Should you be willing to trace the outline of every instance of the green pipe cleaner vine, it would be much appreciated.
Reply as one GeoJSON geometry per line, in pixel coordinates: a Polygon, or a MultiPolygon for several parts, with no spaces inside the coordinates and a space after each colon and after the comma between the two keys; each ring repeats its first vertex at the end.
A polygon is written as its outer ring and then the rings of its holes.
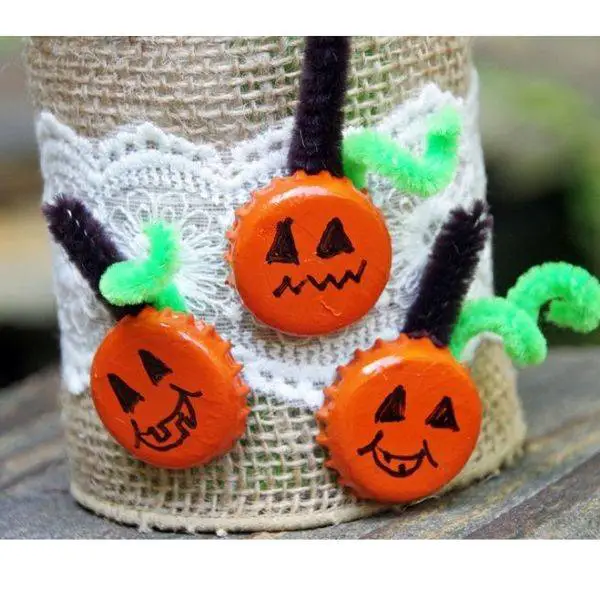
{"type": "Polygon", "coordinates": [[[564,263],[548,263],[531,268],[521,276],[507,294],[506,298],[488,298],[466,301],[453,332],[450,348],[454,356],[459,360],[468,341],[480,333],[487,332],[495,333],[503,339],[507,352],[518,365],[540,364],[545,359],[547,352],[547,343],[540,330],[538,322],[542,308],[549,303],[545,319],[561,327],[567,327],[582,333],[588,333],[600,325],[600,282],[583,268],[564,263]]]}
{"type": "Polygon", "coordinates": [[[497,298],[484,298],[467,301],[462,310],[452,336],[450,346],[451,353],[459,360],[467,344],[472,338],[481,333],[487,332],[499,335],[503,340],[505,348],[510,357],[519,365],[538,364],[545,360],[547,353],[547,343],[535,321],[530,318],[527,313],[505,299],[497,298]]]}
{"type": "Polygon", "coordinates": [[[389,136],[374,130],[363,130],[348,134],[343,142],[342,153],[344,173],[359,190],[366,186],[366,177],[369,170],[377,172],[390,179],[395,187],[399,190],[422,197],[428,197],[442,190],[453,180],[458,164],[458,144],[461,127],[459,115],[455,109],[448,107],[441,110],[431,118],[422,157],[417,157],[401,147],[389,136]]]}
{"type": "Polygon", "coordinates": [[[507,294],[507,299],[527,312],[530,317],[537,322],[541,310],[545,304],[549,302],[549,308],[544,319],[564,328],[570,328],[577,332],[588,333],[598,327],[600,320],[600,282],[583,268],[564,263],[548,263],[534,267],[521,276],[507,294]]]}
{"type": "Polygon", "coordinates": [[[179,253],[180,249],[178,236],[173,227],[165,223],[159,222],[146,225],[143,231],[149,240],[149,250],[147,259],[135,259],[115,263],[106,270],[100,281],[100,290],[105,299],[112,304],[119,306],[144,303],[152,304],[156,309],[171,308],[177,311],[185,312],[187,304],[172,281],[180,266],[179,253]]]}

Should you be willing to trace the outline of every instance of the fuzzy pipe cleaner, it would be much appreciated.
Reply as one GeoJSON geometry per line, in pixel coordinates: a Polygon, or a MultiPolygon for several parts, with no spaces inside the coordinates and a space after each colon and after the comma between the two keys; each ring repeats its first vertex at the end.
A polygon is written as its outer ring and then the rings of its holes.
{"type": "Polygon", "coordinates": [[[461,207],[454,209],[435,240],[420,284],[418,295],[408,311],[403,331],[409,335],[427,335],[442,345],[447,345],[463,301],[474,276],[480,255],[491,227],[492,220],[483,201],[476,201],[469,211],[461,207]]]}
{"type": "Polygon", "coordinates": [[[535,321],[531,319],[527,313],[504,298],[495,297],[478,299],[466,302],[453,332],[450,347],[452,353],[459,361],[468,342],[477,335],[484,332],[497,334],[502,338],[506,351],[516,364],[520,366],[539,364],[544,361],[547,355],[547,343],[535,321]]]}
{"type": "Polygon", "coordinates": [[[507,299],[525,311],[534,321],[538,321],[541,308],[549,302],[549,309],[545,315],[545,319],[563,328],[570,328],[577,332],[587,333],[598,327],[600,320],[600,282],[583,268],[560,262],[543,264],[532,268],[521,276],[507,294],[507,299]]]}
{"type": "Polygon", "coordinates": [[[428,197],[442,190],[453,180],[458,164],[458,145],[461,127],[459,115],[453,108],[447,107],[432,117],[422,157],[413,156],[406,150],[402,148],[390,137],[375,130],[363,130],[347,135],[343,143],[343,162],[344,172],[358,189],[366,188],[367,171],[374,171],[391,180],[397,190],[423,197],[428,197]]]}
{"type": "Polygon", "coordinates": [[[500,335],[510,356],[518,365],[539,364],[546,358],[546,342],[538,326],[541,309],[549,303],[545,319],[561,327],[570,328],[578,332],[587,333],[597,328],[600,323],[600,282],[584,269],[565,263],[548,263],[533,267],[521,276],[507,294],[506,299],[492,298],[472,300],[465,304],[452,337],[451,349],[455,357],[459,360],[468,341],[479,333],[490,332],[500,335]]]}
{"type": "Polygon", "coordinates": [[[115,318],[119,319],[128,314],[136,314],[146,305],[137,303],[129,306],[117,306],[106,300],[100,292],[100,281],[103,274],[109,267],[125,259],[102,226],[80,201],[60,194],[55,199],[54,203],[45,205],[41,208],[48,222],[49,230],[54,239],[65,251],[69,259],[76,267],[95,293],[115,318]]]}
{"type": "Polygon", "coordinates": [[[149,240],[148,258],[128,260],[110,266],[102,276],[100,282],[100,292],[111,304],[119,306],[133,305],[144,302],[151,304],[159,310],[167,307],[184,312],[186,308],[185,302],[172,281],[180,266],[178,237],[173,227],[161,222],[145,225],[144,232],[149,240]]]}
{"type": "Polygon", "coordinates": [[[310,175],[326,171],[337,177],[343,177],[341,153],[343,116],[343,111],[349,56],[349,37],[307,37],[304,54],[299,98],[288,157],[288,168],[291,174],[301,169],[310,175]]]}

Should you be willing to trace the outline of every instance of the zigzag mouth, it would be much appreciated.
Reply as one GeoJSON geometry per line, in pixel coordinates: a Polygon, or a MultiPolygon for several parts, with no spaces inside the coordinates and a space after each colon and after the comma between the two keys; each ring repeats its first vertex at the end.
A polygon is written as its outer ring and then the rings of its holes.
{"type": "Polygon", "coordinates": [[[310,274],[295,285],[292,282],[291,277],[287,275],[283,277],[281,284],[272,292],[275,297],[279,298],[289,289],[291,293],[297,296],[301,293],[305,285],[309,283],[315,288],[320,291],[324,291],[330,285],[334,287],[338,290],[342,290],[349,281],[359,284],[361,280],[367,265],[367,261],[363,259],[360,264],[358,270],[354,272],[348,269],[338,281],[331,273],[327,274],[325,278],[319,281],[310,274]]]}
{"type": "Polygon", "coordinates": [[[136,421],[132,419],[131,422],[135,432],[135,439],[136,449],[142,443],[156,451],[165,452],[180,446],[197,426],[196,413],[189,398],[197,398],[202,396],[202,391],[190,392],[174,384],[170,384],[170,387],[179,393],[179,400],[171,413],[155,425],[149,427],[145,430],[141,431],[136,421]]]}

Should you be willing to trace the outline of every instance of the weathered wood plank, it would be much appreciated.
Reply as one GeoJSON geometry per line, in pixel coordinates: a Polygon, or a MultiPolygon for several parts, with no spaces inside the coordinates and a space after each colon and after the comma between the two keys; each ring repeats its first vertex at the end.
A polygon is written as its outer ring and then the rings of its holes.
{"type": "MultiPolygon", "coordinates": [[[[520,387],[530,431],[526,455],[516,465],[481,483],[405,509],[359,521],[307,531],[253,534],[251,538],[337,539],[346,538],[397,538],[600,537],[600,392],[597,385],[600,368],[600,348],[554,350],[543,366],[521,374],[520,387]]],[[[55,373],[46,374],[0,394],[0,520],[0,537],[85,538],[182,537],[159,533],[142,533],[97,517],[77,506],[68,493],[68,481],[55,399],[57,380],[55,373]]]]}
{"type": "Polygon", "coordinates": [[[547,538],[587,538],[596,539],[600,538],[600,454],[595,454],[567,475],[544,488],[524,502],[503,514],[491,523],[472,532],[467,538],[522,538],[526,537],[547,538]]]}
{"type": "Polygon", "coordinates": [[[600,348],[589,347],[587,348],[562,348],[551,351],[545,363],[540,366],[526,369],[519,375],[519,389],[527,419],[529,437],[539,436],[554,430],[561,424],[578,417],[583,417],[600,408],[600,348]]]}
{"type": "Polygon", "coordinates": [[[18,385],[8,389],[0,395],[0,491],[8,488],[18,482],[44,470],[50,464],[65,461],[65,455],[56,396],[60,379],[55,368],[43,372],[18,385]]]}
{"type": "Polygon", "coordinates": [[[0,538],[11,539],[85,539],[174,538],[183,536],[156,532],[142,533],[135,528],[122,526],[97,516],[77,505],[68,491],[68,476],[66,464],[63,462],[46,465],[35,477],[17,482],[11,492],[0,497],[0,538]]]}

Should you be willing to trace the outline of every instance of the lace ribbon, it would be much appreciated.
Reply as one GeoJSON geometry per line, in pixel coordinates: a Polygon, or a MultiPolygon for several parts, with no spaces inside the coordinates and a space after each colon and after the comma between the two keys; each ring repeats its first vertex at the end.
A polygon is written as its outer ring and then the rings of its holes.
{"type": "MultiPolygon", "coordinates": [[[[273,176],[283,175],[292,122],[290,118],[256,137],[219,152],[209,144],[195,144],[146,123],[122,127],[103,139],[84,138],[46,112],[38,117],[37,130],[44,181],[44,202],[49,202],[56,193],[65,193],[81,199],[107,227],[127,257],[141,256],[146,250],[142,224],[155,218],[175,223],[182,233],[182,268],[175,281],[190,310],[198,317],[215,324],[222,336],[232,341],[235,358],[244,364],[244,377],[257,395],[267,395],[293,406],[320,407],[323,387],[331,383],[337,365],[347,362],[356,348],[369,348],[377,337],[394,340],[419,281],[420,271],[437,230],[452,207],[485,197],[485,178],[477,122],[477,76],[465,101],[430,83],[385,117],[378,127],[412,152],[421,152],[429,116],[449,104],[457,108],[463,117],[459,170],[453,182],[441,192],[425,200],[396,192],[387,180],[370,174],[368,186],[372,199],[384,212],[393,242],[392,278],[376,306],[359,322],[337,334],[304,340],[280,334],[255,321],[242,307],[235,291],[225,283],[229,271],[223,256],[226,249],[225,230],[233,223],[233,210],[247,201],[252,190],[267,185],[273,176]]],[[[61,338],[63,379],[69,392],[80,393],[88,388],[89,370],[95,350],[112,323],[110,317],[59,248],[55,247],[55,282],[61,338]]],[[[492,290],[490,251],[487,247],[469,297],[489,296],[492,290]]]]}

